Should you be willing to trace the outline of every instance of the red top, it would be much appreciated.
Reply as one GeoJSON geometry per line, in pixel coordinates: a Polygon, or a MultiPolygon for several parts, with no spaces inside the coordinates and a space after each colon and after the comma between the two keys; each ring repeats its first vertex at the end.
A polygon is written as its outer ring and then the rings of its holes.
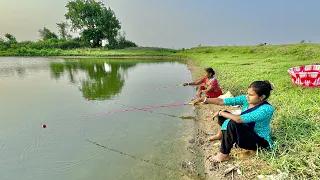
{"type": "Polygon", "coordinates": [[[204,83],[204,86],[200,87],[200,90],[205,90],[210,86],[211,86],[214,88],[208,92],[206,92],[206,96],[210,98],[214,98],[218,97],[223,94],[221,89],[218,83],[218,80],[214,78],[212,78],[208,79],[204,77],[204,78],[201,79],[201,82],[204,83]]]}

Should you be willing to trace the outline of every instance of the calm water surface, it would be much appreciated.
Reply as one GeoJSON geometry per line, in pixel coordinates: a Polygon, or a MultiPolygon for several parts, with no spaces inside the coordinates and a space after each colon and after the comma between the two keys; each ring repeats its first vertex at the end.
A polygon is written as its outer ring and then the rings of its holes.
{"type": "Polygon", "coordinates": [[[180,62],[155,60],[132,60],[80,59],[12,58],[0,57],[0,168],[0,179],[51,180],[92,179],[96,180],[113,179],[177,179],[182,176],[176,171],[164,168],[181,169],[179,164],[186,154],[186,139],[189,129],[193,127],[193,121],[157,114],[161,113],[179,116],[194,116],[193,107],[185,106],[150,109],[154,113],[136,110],[119,112],[119,110],[171,104],[187,103],[195,93],[191,87],[173,86],[190,81],[191,77],[186,65],[180,62]],[[163,165],[162,167],[140,160],[139,158],[163,165]],[[41,124],[46,124],[48,128],[42,128],[41,124]]]}

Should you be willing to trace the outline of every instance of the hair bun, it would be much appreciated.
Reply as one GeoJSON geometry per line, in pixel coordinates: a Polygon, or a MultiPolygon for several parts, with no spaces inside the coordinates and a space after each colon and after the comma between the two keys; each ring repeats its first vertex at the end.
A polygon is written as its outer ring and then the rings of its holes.
{"type": "Polygon", "coordinates": [[[271,90],[275,89],[274,88],[274,84],[268,81],[269,80],[264,80],[265,83],[269,85],[271,90]]]}

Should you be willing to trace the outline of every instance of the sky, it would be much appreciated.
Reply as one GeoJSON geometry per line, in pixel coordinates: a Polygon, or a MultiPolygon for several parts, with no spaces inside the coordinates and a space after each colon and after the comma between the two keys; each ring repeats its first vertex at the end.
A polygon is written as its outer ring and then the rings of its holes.
{"type": "MultiPolygon", "coordinates": [[[[205,46],[230,45],[256,45],[260,43],[275,44],[285,44],[298,43],[302,40],[320,43],[320,0],[270,0],[266,1],[256,0],[101,0],[105,5],[113,10],[122,24],[122,29],[126,34],[127,39],[132,40],[140,46],[151,46],[173,48],[188,48],[200,45],[205,46]]],[[[63,15],[67,12],[65,6],[69,0],[0,0],[0,37],[3,37],[5,33],[10,33],[14,35],[18,41],[31,40],[39,40],[39,35],[38,30],[44,27],[46,27],[53,31],[57,32],[56,23],[66,20],[63,15]]]]}

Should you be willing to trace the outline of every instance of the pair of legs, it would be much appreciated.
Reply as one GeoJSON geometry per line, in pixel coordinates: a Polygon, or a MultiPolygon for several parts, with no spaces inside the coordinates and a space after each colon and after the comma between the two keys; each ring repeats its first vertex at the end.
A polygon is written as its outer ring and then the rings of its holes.
{"type": "MultiPolygon", "coordinates": [[[[229,160],[230,157],[229,154],[232,148],[235,143],[241,148],[249,150],[255,150],[259,147],[267,148],[269,145],[268,141],[267,141],[259,136],[248,126],[244,124],[239,124],[231,120],[230,120],[227,127],[227,130],[225,130],[221,131],[222,138],[221,139],[220,153],[208,160],[215,162],[220,162],[224,161],[229,160]]],[[[218,134],[215,136],[219,136],[219,132],[218,134]]]]}

